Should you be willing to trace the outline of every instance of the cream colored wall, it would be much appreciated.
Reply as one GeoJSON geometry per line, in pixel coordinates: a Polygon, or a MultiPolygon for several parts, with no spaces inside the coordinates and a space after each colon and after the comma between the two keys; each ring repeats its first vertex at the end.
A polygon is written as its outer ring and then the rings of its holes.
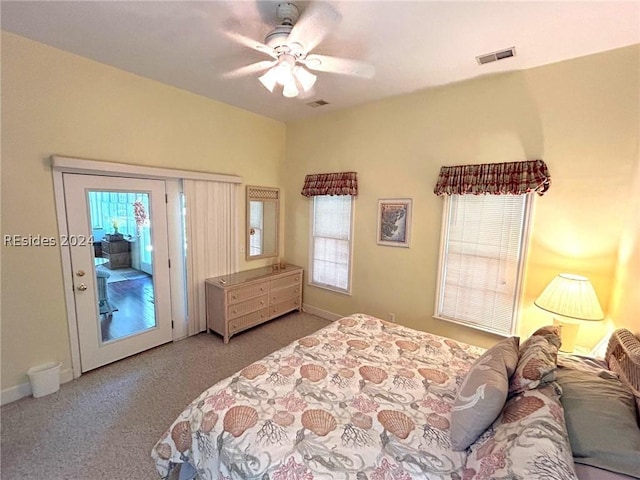
{"type": "MultiPolygon", "coordinates": [[[[638,191],[632,189],[631,177],[638,157],[639,113],[639,46],[635,46],[520,72],[491,76],[411,94],[287,125],[287,142],[284,184],[289,196],[286,204],[287,230],[285,239],[288,260],[306,266],[309,244],[298,240],[309,236],[309,200],[299,195],[305,174],[338,171],[358,171],[359,189],[355,211],[352,296],[340,295],[307,285],[304,296],[305,303],[339,314],[366,312],[386,319],[392,311],[400,323],[487,347],[497,338],[433,318],[436,277],[443,199],[432,194],[440,165],[544,159],[550,170],[553,185],[547,195],[536,200],[519,334],[525,336],[551,319],[531,303],[553,276],[564,270],[589,276],[592,281],[605,311],[609,310],[621,236],[628,217],[625,210],[638,191]],[[378,198],[413,197],[413,228],[410,249],[376,245],[376,211],[378,198]]],[[[578,345],[594,345],[604,331],[603,322],[583,326],[578,345]]]]}
{"type": "Polygon", "coordinates": [[[617,324],[630,330],[640,337],[640,156],[637,161],[635,171],[632,177],[632,186],[631,193],[626,204],[628,206],[626,220],[621,239],[614,285],[612,290],[611,307],[611,316],[617,320],[617,324]]]}
{"type": "MultiPolygon", "coordinates": [[[[145,165],[241,175],[246,184],[280,187],[279,167],[284,157],[285,125],[281,123],[40,44],[9,33],[2,32],[2,178],[1,182],[2,234],[58,236],[49,156],[53,154],[145,165]]],[[[57,248],[2,247],[2,287],[2,390],[26,382],[26,369],[49,360],[61,360],[65,369],[70,368],[70,350],[62,281],[60,253],[57,248]]],[[[239,192],[240,232],[245,232],[244,184],[239,192]]],[[[260,260],[246,264],[242,253],[239,257],[243,269],[261,265],[260,260]]]]}
{"type": "MultiPolygon", "coordinates": [[[[242,175],[246,184],[282,187],[284,210],[280,223],[287,249],[280,254],[293,263],[307,266],[308,200],[299,195],[305,173],[351,170],[359,171],[360,194],[356,202],[353,296],[343,296],[307,286],[304,302],[337,313],[367,312],[385,318],[392,311],[400,323],[486,346],[496,338],[432,319],[442,202],[431,193],[440,165],[544,158],[554,179],[550,193],[537,201],[525,293],[523,336],[549,319],[530,304],[552,275],[564,269],[591,276],[605,310],[622,315],[629,326],[636,323],[638,278],[638,232],[624,222],[640,211],[629,199],[638,197],[638,187],[631,181],[638,156],[638,69],[639,47],[633,47],[522,72],[484,78],[392,99],[289,125],[283,124],[3,32],[2,37],[2,234],[57,236],[49,155],[56,154],[145,165],[242,175]],[[410,196],[414,201],[411,249],[376,246],[375,239],[377,199],[410,196]]],[[[2,390],[27,381],[25,371],[31,366],[57,358],[71,367],[59,252],[55,249],[3,247],[2,252],[2,390]]],[[[582,344],[593,343],[603,326],[586,327],[582,344]]],[[[243,190],[239,192],[241,232],[245,219],[243,190]]],[[[263,265],[269,261],[246,262],[241,254],[241,269],[263,265]]]]}

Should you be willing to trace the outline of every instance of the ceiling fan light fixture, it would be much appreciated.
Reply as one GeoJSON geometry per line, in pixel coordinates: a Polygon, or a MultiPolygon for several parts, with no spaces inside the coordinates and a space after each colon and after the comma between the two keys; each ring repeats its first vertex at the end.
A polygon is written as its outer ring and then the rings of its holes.
{"type": "Polygon", "coordinates": [[[272,93],[277,82],[277,73],[275,70],[276,67],[272,67],[274,68],[269,69],[266,73],[259,77],[259,81],[272,93]]]}
{"type": "Polygon", "coordinates": [[[309,91],[313,86],[317,80],[317,76],[311,73],[304,68],[300,66],[296,66],[293,71],[294,75],[301,86],[305,92],[309,91]]]}
{"type": "Polygon", "coordinates": [[[317,79],[314,71],[371,78],[375,72],[372,66],[360,61],[311,53],[340,20],[342,16],[327,2],[305,2],[304,17],[300,17],[300,12],[295,4],[290,1],[278,1],[276,14],[281,23],[268,33],[263,44],[238,33],[228,32],[228,36],[241,44],[270,56],[274,60],[257,62],[237,68],[228,74],[227,79],[258,72],[264,72],[258,79],[271,94],[277,91],[287,98],[296,97],[302,93],[305,98],[310,96],[317,79]]]}
{"type": "Polygon", "coordinates": [[[292,77],[292,73],[291,68],[286,65],[281,64],[273,68],[274,72],[275,72],[275,76],[277,83],[283,86],[291,81],[292,77]]]}
{"type": "Polygon", "coordinates": [[[276,81],[281,85],[285,85],[293,80],[293,71],[296,62],[294,57],[288,54],[283,54],[278,57],[278,65],[272,68],[276,73],[276,81]]]}
{"type": "Polygon", "coordinates": [[[287,97],[288,98],[293,98],[298,96],[299,92],[298,88],[297,88],[295,80],[294,80],[292,76],[291,81],[290,81],[285,84],[283,90],[283,96],[287,97]]]}

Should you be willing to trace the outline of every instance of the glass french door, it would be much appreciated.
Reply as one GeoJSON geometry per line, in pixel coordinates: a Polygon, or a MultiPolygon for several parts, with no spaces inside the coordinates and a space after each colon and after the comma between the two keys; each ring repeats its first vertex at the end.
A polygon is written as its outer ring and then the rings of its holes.
{"type": "Polygon", "coordinates": [[[66,246],[70,249],[82,373],[167,342],[172,340],[165,185],[164,181],[117,177],[69,174],[63,175],[69,238],[66,246]]]}

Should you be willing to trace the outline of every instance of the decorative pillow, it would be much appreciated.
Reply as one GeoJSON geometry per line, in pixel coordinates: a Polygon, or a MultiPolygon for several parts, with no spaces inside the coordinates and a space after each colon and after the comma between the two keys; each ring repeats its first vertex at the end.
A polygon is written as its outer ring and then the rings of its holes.
{"type": "Polygon", "coordinates": [[[561,345],[561,330],[559,326],[555,325],[547,325],[537,329],[531,336],[542,336],[547,339],[550,343],[560,349],[561,345]]]}
{"type": "Polygon", "coordinates": [[[507,401],[501,414],[487,431],[471,447],[465,466],[465,478],[476,480],[515,479],[530,479],[577,480],[571,451],[558,391],[551,384],[540,388],[519,393],[507,401]]]}
{"type": "Polygon", "coordinates": [[[500,413],[506,400],[509,386],[509,377],[513,374],[518,361],[518,337],[510,337],[499,342],[488,350],[474,362],[458,391],[452,408],[451,417],[450,433],[453,450],[459,451],[468,448],[497,417],[500,413]]]}
{"type": "Polygon", "coordinates": [[[557,382],[563,389],[562,403],[564,408],[568,433],[576,463],[588,465],[623,474],[640,477],[640,430],[637,421],[633,394],[616,378],[607,371],[597,372],[585,369],[559,368],[557,374],[557,382]]]}
{"type": "Polygon", "coordinates": [[[557,365],[557,359],[558,349],[554,338],[550,342],[545,335],[533,335],[521,345],[519,350],[520,354],[515,372],[510,381],[509,391],[509,395],[512,396],[520,392],[537,388],[546,385],[555,380],[557,365]]]}

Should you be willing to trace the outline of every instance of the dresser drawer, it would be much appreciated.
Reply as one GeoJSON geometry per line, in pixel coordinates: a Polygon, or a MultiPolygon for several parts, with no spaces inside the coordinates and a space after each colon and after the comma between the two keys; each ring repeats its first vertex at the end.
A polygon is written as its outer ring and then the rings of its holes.
{"type": "Polygon", "coordinates": [[[294,286],[278,290],[272,290],[269,296],[270,304],[271,305],[281,302],[290,298],[297,298],[300,294],[301,288],[298,284],[294,286]]]}
{"type": "Polygon", "coordinates": [[[244,329],[263,322],[269,318],[269,313],[268,308],[264,308],[260,310],[231,320],[230,320],[228,324],[228,331],[229,335],[244,329]]]}
{"type": "Polygon", "coordinates": [[[279,289],[287,288],[293,286],[299,285],[301,283],[302,273],[297,273],[295,274],[289,275],[282,278],[277,279],[270,281],[270,289],[271,291],[279,289]]]}
{"type": "Polygon", "coordinates": [[[227,301],[229,305],[245,301],[247,299],[263,295],[268,293],[268,286],[266,282],[262,282],[261,284],[239,288],[235,288],[227,292],[227,301]]]}
{"type": "Polygon", "coordinates": [[[227,310],[227,318],[230,319],[236,318],[251,312],[253,312],[261,309],[267,307],[268,303],[268,295],[262,295],[262,296],[251,299],[238,304],[230,305],[227,310]]]}
{"type": "Polygon", "coordinates": [[[296,297],[296,298],[289,299],[279,303],[270,306],[269,309],[270,316],[273,317],[283,314],[300,307],[300,299],[296,297]]]}

